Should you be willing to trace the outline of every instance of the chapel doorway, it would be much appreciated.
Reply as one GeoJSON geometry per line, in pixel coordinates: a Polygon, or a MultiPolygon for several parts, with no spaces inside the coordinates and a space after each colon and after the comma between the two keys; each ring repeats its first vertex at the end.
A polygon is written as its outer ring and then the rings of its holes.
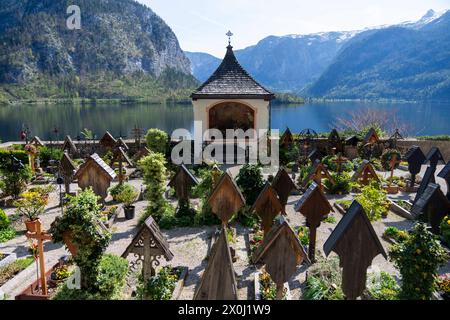
{"type": "Polygon", "coordinates": [[[245,131],[249,129],[255,129],[255,111],[247,105],[237,102],[224,102],[216,105],[209,109],[209,129],[219,129],[225,137],[226,129],[241,129],[245,131]]]}

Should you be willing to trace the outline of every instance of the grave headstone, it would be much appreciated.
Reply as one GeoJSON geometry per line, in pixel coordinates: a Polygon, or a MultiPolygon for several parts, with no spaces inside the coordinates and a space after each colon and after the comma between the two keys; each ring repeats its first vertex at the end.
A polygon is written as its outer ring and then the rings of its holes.
{"type": "Polygon", "coordinates": [[[292,145],[294,141],[293,135],[292,134],[289,128],[286,128],[285,132],[283,134],[280,139],[280,146],[284,148],[290,148],[292,145]]]}
{"type": "Polygon", "coordinates": [[[350,207],[331,234],[324,245],[324,251],[327,257],[332,250],[340,257],[340,266],[343,268],[342,273],[342,288],[347,300],[354,300],[362,294],[366,286],[367,268],[372,264],[372,260],[378,255],[381,254],[387,259],[386,253],[374,229],[362,207],[357,201],[354,201],[350,207]]]}
{"type": "Polygon", "coordinates": [[[75,164],[67,153],[64,153],[60,161],[60,172],[64,181],[65,188],[65,192],[66,194],[70,194],[70,185],[73,180],[74,175],[76,170],[76,166],[75,164]]]}
{"type": "Polygon", "coordinates": [[[272,187],[274,188],[278,195],[280,202],[283,207],[283,213],[285,213],[285,207],[287,203],[288,199],[290,195],[293,190],[297,189],[297,187],[288,174],[284,168],[280,168],[277,173],[272,182],[272,187]]]}
{"type": "Polygon", "coordinates": [[[357,182],[362,185],[366,185],[370,184],[371,181],[375,181],[379,182],[380,181],[378,175],[377,175],[375,170],[372,165],[368,160],[363,160],[361,164],[355,172],[351,179],[353,182],[357,182]]]}
{"type": "Polygon", "coordinates": [[[338,153],[335,160],[332,160],[332,162],[336,164],[336,166],[337,170],[336,170],[338,174],[342,173],[342,165],[346,163],[349,160],[345,157],[343,157],[341,152],[338,152],[338,153]]]}
{"type": "Polygon", "coordinates": [[[223,224],[218,240],[215,242],[208,259],[208,263],[194,294],[194,300],[238,300],[237,290],[237,286],[230,248],[228,242],[227,231],[227,227],[223,224]]]}
{"type": "Polygon", "coordinates": [[[375,129],[371,127],[365,136],[363,142],[364,140],[364,144],[374,144],[378,142],[379,141],[379,137],[375,129]]]}
{"type": "Polygon", "coordinates": [[[418,189],[415,197],[413,203],[416,203],[421,196],[424,192],[428,185],[435,182],[434,176],[435,170],[435,168],[428,166],[423,177],[418,189]]]}
{"type": "Polygon", "coordinates": [[[276,285],[277,287],[277,299],[282,299],[284,286],[284,283],[289,281],[296,271],[298,266],[304,261],[310,262],[305,251],[297,236],[290,226],[285,218],[282,215],[279,222],[273,226],[259,247],[257,248],[252,257],[252,262],[256,264],[262,261],[265,265],[265,268],[276,285]]]}
{"type": "Polygon", "coordinates": [[[68,134],[65,138],[62,148],[63,152],[67,152],[69,155],[73,157],[74,156],[78,153],[78,149],[72,139],[68,134]]]}
{"type": "Polygon", "coordinates": [[[103,152],[111,151],[115,148],[117,144],[117,140],[107,131],[106,132],[103,136],[99,141],[99,144],[103,152]]]}
{"type": "Polygon", "coordinates": [[[323,157],[323,156],[320,151],[316,148],[311,151],[311,152],[308,156],[308,157],[311,161],[313,163],[318,160],[321,161],[323,157]]]}
{"type": "Polygon", "coordinates": [[[335,152],[343,152],[343,149],[342,140],[337,130],[333,128],[328,137],[328,142],[329,150],[335,150],[335,152]]]}
{"type": "Polygon", "coordinates": [[[302,182],[301,187],[305,188],[311,180],[317,183],[322,190],[323,190],[322,180],[323,178],[327,178],[330,182],[330,183],[334,185],[335,183],[327,168],[323,163],[318,160],[316,160],[313,165],[309,173],[302,182]]]}
{"type": "Polygon", "coordinates": [[[447,199],[449,199],[450,201],[450,160],[439,173],[438,176],[439,177],[445,180],[447,185],[447,199]]]}
{"type": "Polygon", "coordinates": [[[169,186],[175,188],[175,194],[177,199],[183,201],[188,201],[192,187],[198,184],[198,180],[188,169],[184,164],[181,164],[177,172],[174,176],[169,182],[169,186]]]}
{"type": "Polygon", "coordinates": [[[440,224],[442,220],[446,215],[450,213],[450,201],[446,197],[441,190],[439,185],[434,183],[429,183],[425,190],[414,204],[411,210],[411,214],[416,218],[421,215],[425,215],[426,219],[431,224],[432,232],[438,235],[440,234],[440,224]]]}
{"type": "Polygon", "coordinates": [[[108,189],[112,181],[116,178],[116,174],[113,169],[109,166],[95,153],[88,158],[85,163],[81,165],[75,174],[75,179],[77,179],[79,187],[83,190],[91,186],[93,190],[104,202],[108,194],[108,189]]]}
{"type": "Polygon", "coordinates": [[[259,195],[254,204],[251,211],[255,211],[262,221],[261,225],[265,235],[268,233],[273,224],[274,219],[278,215],[283,211],[283,207],[278,197],[276,190],[267,182],[264,188],[259,195]]]}
{"type": "Polygon", "coordinates": [[[210,205],[212,212],[218,216],[222,223],[226,225],[233,215],[238,212],[241,207],[245,204],[245,200],[239,188],[233,179],[228,172],[225,172],[217,184],[208,200],[208,204],[210,205]]]}
{"type": "Polygon", "coordinates": [[[172,260],[174,254],[170,251],[169,244],[164,236],[161,232],[158,225],[150,215],[145,221],[138,232],[122,255],[123,258],[127,258],[128,254],[132,254],[138,259],[130,263],[134,269],[137,265],[137,264],[142,263],[142,275],[144,280],[147,281],[152,276],[156,275],[155,267],[160,264],[159,259],[163,256],[168,261],[172,260]]]}
{"type": "Polygon", "coordinates": [[[296,212],[300,212],[304,216],[306,217],[306,224],[309,229],[309,258],[311,261],[315,261],[315,255],[316,233],[317,229],[320,225],[323,218],[327,216],[333,209],[322,190],[320,188],[316,183],[312,183],[303,196],[299,200],[294,207],[296,212]]]}
{"type": "Polygon", "coordinates": [[[133,164],[126,153],[126,151],[120,146],[114,149],[113,157],[111,163],[113,166],[117,161],[118,165],[119,175],[118,173],[119,180],[119,184],[122,184],[124,179],[124,168],[123,164],[126,163],[129,167],[133,166],[133,164]]]}
{"type": "Polygon", "coordinates": [[[405,159],[408,163],[408,171],[410,172],[411,176],[411,182],[410,187],[413,188],[415,184],[416,179],[416,175],[420,172],[422,165],[424,162],[426,158],[419,146],[412,146],[407,152],[404,157],[405,159]]]}

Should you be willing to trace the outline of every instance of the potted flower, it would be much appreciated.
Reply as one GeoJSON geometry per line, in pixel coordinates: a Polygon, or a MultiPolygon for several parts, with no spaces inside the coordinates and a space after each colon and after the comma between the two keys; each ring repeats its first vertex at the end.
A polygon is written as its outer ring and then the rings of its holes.
{"type": "Polygon", "coordinates": [[[44,212],[46,204],[44,197],[38,192],[25,192],[21,194],[21,198],[13,203],[17,208],[17,214],[25,216],[28,220],[24,221],[28,232],[36,232],[37,224],[39,219],[39,215],[44,212]]]}
{"type": "Polygon", "coordinates": [[[136,189],[130,185],[127,184],[116,197],[118,201],[123,203],[123,207],[125,215],[125,218],[128,220],[133,219],[135,215],[135,206],[132,205],[133,203],[136,199],[138,195],[138,193],[136,189]]]}

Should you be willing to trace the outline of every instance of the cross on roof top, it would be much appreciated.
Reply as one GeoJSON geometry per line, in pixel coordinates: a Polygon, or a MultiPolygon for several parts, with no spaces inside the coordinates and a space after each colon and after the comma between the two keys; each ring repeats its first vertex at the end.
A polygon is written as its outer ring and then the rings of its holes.
{"type": "Polygon", "coordinates": [[[230,46],[231,44],[231,38],[233,35],[234,34],[230,31],[229,30],[226,34],[227,37],[228,35],[228,40],[230,46]]]}

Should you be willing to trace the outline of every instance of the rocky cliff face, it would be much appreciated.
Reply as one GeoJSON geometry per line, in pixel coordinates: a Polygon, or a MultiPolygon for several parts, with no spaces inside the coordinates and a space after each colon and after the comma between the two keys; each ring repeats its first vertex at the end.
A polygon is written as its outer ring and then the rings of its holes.
{"type": "Polygon", "coordinates": [[[56,76],[68,74],[84,75],[102,73],[110,73],[120,75],[132,74],[136,72],[158,76],[168,69],[184,74],[190,74],[190,63],[181,49],[175,35],[165,22],[150,9],[132,0],[79,0],[75,2],[64,0],[1,0],[0,5],[0,82],[7,83],[26,82],[41,74],[56,76]],[[66,25],[67,7],[72,4],[78,5],[81,10],[81,30],[69,30],[66,25]]]}

